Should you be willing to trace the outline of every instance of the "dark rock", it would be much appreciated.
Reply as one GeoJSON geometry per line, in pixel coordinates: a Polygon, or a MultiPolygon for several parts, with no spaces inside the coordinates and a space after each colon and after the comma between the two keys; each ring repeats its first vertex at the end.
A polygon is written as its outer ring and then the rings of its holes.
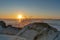
{"type": "Polygon", "coordinates": [[[36,23],[32,23],[25,26],[26,28],[28,25],[29,28],[34,29],[39,31],[43,29],[43,28],[47,28],[47,32],[49,30],[58,31],[56,30],[58,29],[54,28],[48,24],[46,23],[34,22],[36,23]]]}
{"type": "Polygon", "coordinates": [[[4,21],[0,21],[0,26],[3,26],[1,27],[6,28],[6,23],[4,21]]]}
{"type": "Polygon", "coordinates": [[[8,25],[7,27],[12,27],[12,25],[8,25]]]}

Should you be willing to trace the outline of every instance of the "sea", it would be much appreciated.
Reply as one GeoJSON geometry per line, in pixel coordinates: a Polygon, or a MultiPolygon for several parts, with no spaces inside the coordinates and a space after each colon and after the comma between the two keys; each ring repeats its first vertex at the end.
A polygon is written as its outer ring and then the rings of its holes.
{"type": "Polygon", "coordinates": [[[35,20],[37,19],[32,20],[34,19],[30,20],[23,20],[25,21],[19,20],[21,21],[14,19],[0,19],[0,21],[4,21],[6,24],[6,26],[11,25],[14,27],[22,27],[23,29],[24,26],[30,24],[28,23],[38,22],[42,22],[47,23],[51,26],[55,28],[59,31],[60,31],[60,19],[39,19],[35,20]]]}

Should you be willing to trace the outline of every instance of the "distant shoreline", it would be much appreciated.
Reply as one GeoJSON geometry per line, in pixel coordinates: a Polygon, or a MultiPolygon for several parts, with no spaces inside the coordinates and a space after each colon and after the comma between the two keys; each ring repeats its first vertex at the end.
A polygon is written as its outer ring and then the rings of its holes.
{"type": "MultiPolygon", "coordinates": [[[[40,19],[34,18],[30,18],[31,21],[31,19],[34,20],[60,20],[60,19],[40,19]]],[[[18,19],[4,19],[0,18],[0,20],[20,20],[18,19]]]]}

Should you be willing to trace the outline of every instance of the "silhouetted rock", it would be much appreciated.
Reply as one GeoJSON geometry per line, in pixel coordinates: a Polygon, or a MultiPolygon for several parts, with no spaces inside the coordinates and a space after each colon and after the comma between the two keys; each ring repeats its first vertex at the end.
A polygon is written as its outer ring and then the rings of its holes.
{"type": "Polygon", "coordinates": [[[12,25],[8,25],[7,27],[12,27],[12,25]]]}
{"type": "Polygon", "coordinates": [[[6,23],[4,21],[0,21],[0,26],[3,26],[1,27],[6,28],[6,23]]]}

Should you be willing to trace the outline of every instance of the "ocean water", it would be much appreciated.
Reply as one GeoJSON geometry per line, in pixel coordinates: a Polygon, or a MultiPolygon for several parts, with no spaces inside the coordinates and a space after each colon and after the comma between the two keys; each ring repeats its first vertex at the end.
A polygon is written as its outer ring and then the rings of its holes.
{"type": "MultiPolygon", "coordinates": [[[[3,21],[6,23],[6,25],[11,25],[15,27],[22,27],[30,23],[32,23],[32,22],[45,22],[45,23],[48,23],[49,25],[59,30],[58,31],[60,31],[60,20],[28,20],[28,21],[25,20],[25,21],[22,22],[19,22],[19,20],[2,20],[3,21]]],[[[1,20],[0,20],[1,21],[1,20]]]]}

